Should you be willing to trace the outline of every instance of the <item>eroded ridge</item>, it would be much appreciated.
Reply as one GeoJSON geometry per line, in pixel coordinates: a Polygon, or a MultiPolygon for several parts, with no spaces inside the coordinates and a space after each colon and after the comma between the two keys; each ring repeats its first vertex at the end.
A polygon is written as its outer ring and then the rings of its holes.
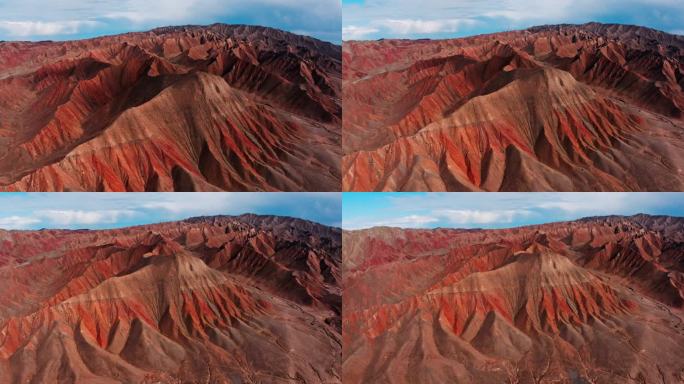
{"type": "Polygon", "coordinates": [[[0,190],[45,191],[340,191],[341,131],[341,48],[335,45],[269,28],[217,24],[206,27],[191,26],[162,28],[143,33],[133,33],[72,42],[0,42],[0,190]]]}
{"type": "Polygon", "coordinates": [[[341,230],[297,219],[248,215],[236,217],[197,218],[179,222],[106,231],[46,231],[0,232],[0,376],[8,383],[153,383],[158,382],[341,383],[341,291],[340,286],[341,230]]]}
{"type": "Polygon", "coordinates": [[[344,93],[343,186],[346,191],[676,191],[684,189],[683,129],[684,91],[684,37],[640,27],[591,23],[583,25],[561,25],[450,40],[394,40],[345,42],[343,49],[344,93]]]}
{"type": "Polygon", "coordinates": [[[535,383],[568,382],[599,383],[679,383],[684,377],[684,324],[684,219],[641,215],[632,217],[605,217],[505,230],[408,230],[385,228],[344,232],[343,237],[344,252],[343,369],[345,380],[351,383],[475,382],[480,383],[535,383]]]}

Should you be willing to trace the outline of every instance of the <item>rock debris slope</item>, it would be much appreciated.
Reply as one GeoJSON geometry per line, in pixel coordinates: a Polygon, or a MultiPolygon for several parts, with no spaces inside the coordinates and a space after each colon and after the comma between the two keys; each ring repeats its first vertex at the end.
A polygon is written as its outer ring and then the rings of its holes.
{"type": "Polygon", "coordinates": [[[246,215],[238,217],[197,218],[179,222],[103,231],[58,231],[0,232],[0,382],[7,383],[340,383],[341,329],[341,292],[340,288],[341,230],[297,219],[246,215]]]}
{"type": "Polygon", "coordinates": [[[591,24],[581,25],[558,25],[451,40],[385,40],[369,42],[345,42],[343,49],[344,81],[343,187],[349,191],[677,191],[684,189],[684,90],[684,37],[635,26],[591,24]]]}
{"type": "Polygon", "coordinates": [[[247,26],[213,25],[206,27],[191,26],[162,28],[146,32],[67,42],[0,42],[0,190],[45,191],[330,191],[340,190],[341,130],[341,48],[335,45],[269,28],[247,26]]]}
{"type": "Polygon", "coordinates": [[[684,381],[684,218],[640,216],[630,217],[604,217],[506,230],[408,230],[385,228],[345,232],[343,236],[344,261],[343,372],[346,383],[584,383],[656,383],[675,384],[684,381]]]}

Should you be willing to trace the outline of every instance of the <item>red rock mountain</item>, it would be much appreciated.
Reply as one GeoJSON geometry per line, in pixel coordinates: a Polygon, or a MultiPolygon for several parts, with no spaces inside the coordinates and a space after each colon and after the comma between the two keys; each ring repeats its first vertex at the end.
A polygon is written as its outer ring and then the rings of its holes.
{"type": "Polygon", "coordinates": [[[343,49],[344,81],[343,187],[349,191],[413,190],[428,191],[684,191],[684,90],[684,37],[635,26],[591,24],[581,25],[560,25],[449,40],[385,40],[369,42],[345,42],[343,49]]]}
{"type": "Polygon", "coordinates": [[[345,232],[343,236],[344,299],[343,320],[343,373],[346,383],[583,383],[657,383],[676,384],[684,379],[684,218],[640,216],[630,217],[599,217],[570,222],[501,230],[460,230],[456,229],[412,230],[385,228],[345,232]]]}
{"type": "Polygon", "coordinates": [[[341,131],[341,48],[335,45],[269,28],[247,26],[213,25],[206,27],[191,26],[162,28],[146,32],[67,42],[0,42],[0,190],[35,191],[331,191],[340,190],[341,131]]]}
{"type": "Polygon", "coordinates": [[[247,215],[238,217],[216,217],[189,219],[185,221],[105,231],[0,231],[0,383],[340,383],[341,331],[341,230],[297,219],[247,215]]]}

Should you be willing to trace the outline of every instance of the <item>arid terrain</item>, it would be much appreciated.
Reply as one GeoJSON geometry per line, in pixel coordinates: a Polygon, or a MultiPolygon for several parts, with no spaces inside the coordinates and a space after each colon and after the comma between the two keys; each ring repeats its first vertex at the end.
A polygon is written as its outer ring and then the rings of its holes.
{"type": "Polygon", "coordinates": [[[454,229],[412,230],[378,228],[343,232],[344,307],[343,312],[343,374],[345,383],[476,383],[480,384],[529,383],[618,384],[654,383],[675,384],[684,382],[684,218],[638,215],[631,217],[598,217],[536,226],[497,230],[464,230],[454,229]]]}
{"type": "Polygon", "coordinates": [[[341,47],[311,38],[263,27],[216,24],[208,27],[192,26],[158,28],[152,31],[65,42],[0,42],[0,190],[25,191],[339,191],[341,184],[341,47]]]}
{"type": "Polygon", "coordinates": [[[245,215],[195,218],[183,221],[113,230],[92,231],[82,230],[0,231],[0,382],[8,383],[341,383],[341,329],[341,230],[293,218],[245,215]]]}
{"type": "Polygon", "coordinates": [[[390,40],[345,42],[343,48],[344,119],[343,124],[343,189],[349,191],[684,191],[684,37],[635,26],[590,23],[582,25],[556,25],[449,40],[390,40]]]}

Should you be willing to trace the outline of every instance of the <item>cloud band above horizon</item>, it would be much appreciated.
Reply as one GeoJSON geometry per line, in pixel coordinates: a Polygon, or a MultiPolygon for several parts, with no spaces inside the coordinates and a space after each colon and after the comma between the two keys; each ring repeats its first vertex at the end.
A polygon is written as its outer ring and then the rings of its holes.
{"type": "Polygon", "coordinates": [[[48,2],[41,0],[7,0],[0,2],[0,40],[71,40],[130,32],[150,30],[159,27],[191,24],[206,25],[217,23],[258,25],[276,28],[336,43],[341,42],[341,3],[337,0],[134,0],[115,1],[111,0],[55,0],[48,2]]]}
{"type": "Polygon", "coordinates": [[[522,29],[537,25],[566,23],[577,24],[592,22],[631,24],[648,27],[671,33],[682,34],[681,20],[684,15],[684,2],[677,0],[607,0],[599,2],[587,0],[560,0],[556,1],[514,0],[427,0],[419,2],[404,0],[343,0],[343,40],[369,40],[383,38],[450,38],[522,29]]]}
{"type": "Polygon", "coordinates": [[[1,193],[0,198],[0,229],[10,230],[61,229],[107,229],[174,221],[200,216],[253,214],[297,217],[335,227],[341,227],[341,193],[335,193],[1,193]]]}
{"type": "Polygon", "coordinates": [[[679,193],[345,193],[343,197],[343,228],[349,230],[377,227],[422,228],[505,228],[554,222],[576,220],[584,217],[618,215],[628,216],[642,213],[654,215],[684,216],[684,193],[679,193]]]}

